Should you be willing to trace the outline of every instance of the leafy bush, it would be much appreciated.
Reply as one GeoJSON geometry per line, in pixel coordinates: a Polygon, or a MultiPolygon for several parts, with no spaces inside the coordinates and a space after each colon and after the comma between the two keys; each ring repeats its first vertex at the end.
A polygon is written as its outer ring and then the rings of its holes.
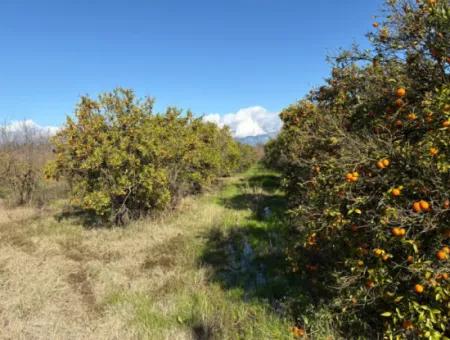
{"type": "Polygon", "coordinates": [[[75,111],[75,119],[68,118],[65,127],[53,138],[56,159],[47,166],[47,176],[55,178],[66,177],[70,185],[72,194],[72,204],[104,220],[109,220],[119,224],[125,223],[129,218],[135,218],[152,211],[176,205],[181,196],[199,191],[219,176],[228,175],[240,166],[241,152],[238,145],[232,138],[228,129],[220,129],[214,124],[195,119],[189,111],[183,118],[180,111],[169,107],[164,115],[152,115],[153,100],[149,99],[138,101],[131,90],[117,89],[110,93],[103,94],[96,100],[86,97],[82,98],[75,111]]]}
{"type": "Polygon", "coordinates": [[[343,52],[333,60],[332,74],[325,86],[313,91],[303,100],[285,109],[281,114],[284,125],[279,137],[267,146],[265,162],[282,170],[296,235],[287,251],[293,270],[312,283],[322,300],[334,308],[337,320],[347,334],[383,335],[391,338],[420,337],[436,339],[450,337],[450,262],[449,258],[450,228],[450,10],[447,0],[433,0],[413,2],[388,0],[387,15],[384,23],[374,23],[375,31],[368,35],[374,48],[362,52],[357,48],[343,52]]]}

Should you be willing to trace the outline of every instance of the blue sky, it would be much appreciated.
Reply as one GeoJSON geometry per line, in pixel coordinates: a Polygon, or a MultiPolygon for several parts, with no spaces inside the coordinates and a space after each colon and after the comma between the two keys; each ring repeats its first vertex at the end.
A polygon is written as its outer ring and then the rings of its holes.
{"type": "Polygon", "coordinates": [[[366,46],[365,33],[370,30],[374,15],[380,13],[382,1],[378,0],[188,0],[70,0],[0,0],[0,121],[31,119],[41,125],[59,125],[64,122],[66,114],[71,114],[81,94],[94,95],[118,86],[134,88],[139,96],[150,95],[156,97],[156,111],[161,111],[170,104],[190,109],[199,114],[217,113],[221,115],[245,108],[258,106],[270,112],[277,112],[302,96],[312,87],[320,84],[330,71],[325,59],[327,54],[334,54],[339,47],[349,47],[354,41],[366,46]]]}

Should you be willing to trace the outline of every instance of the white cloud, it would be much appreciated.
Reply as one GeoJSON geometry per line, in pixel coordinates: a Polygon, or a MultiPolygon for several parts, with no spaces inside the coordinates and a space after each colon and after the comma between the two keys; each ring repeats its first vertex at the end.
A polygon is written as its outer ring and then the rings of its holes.
{"type": "Polygon", "coordinates": [[[277,113],[271,112],[260,106],[249,107],[241,109],[235,113],[226,114],[222,116],[218,114],[208,114],[202,118],[206,121],[213,122],[220,126],[229,125],[234,137],[240,138],[252,136],[257,136],[266,134],[273,135],[277,133],[280,129],[282,124],[277,113]]]}
{"type": "Polygon", "coordinates": [[[9,123],[0,126],[0,129],[8,133],[13,134],[19,134],[27,131],[34,134],[45,135],[53,135],[57,133],[60,128],[53,126],[42,126],[36,123],[30,119],[19,121],[13,121],[9,123]]]}

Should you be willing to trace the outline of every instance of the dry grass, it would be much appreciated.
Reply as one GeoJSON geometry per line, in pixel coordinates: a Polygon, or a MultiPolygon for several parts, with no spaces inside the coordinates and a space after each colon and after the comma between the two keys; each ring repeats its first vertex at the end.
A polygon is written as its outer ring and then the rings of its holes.
{"type": "Polygon", "coordinates": [[[238,223],[248,216],[248,212],[228,209],[215,203],[217,194],[209,194],[203,197],[185,199],[179,212],[159,219],[138,221],[124,228],[102,229],[87,229],[70,220],[56,221],[51,211],[45,212],[27,208],[9,210],[4,207],[0,208],[0,339],[181,339],[237,338],[244,334],[246,338],[288,338],[285,323],[266,311],[264,306],[254,305],[232,298],[232,292],[227,292],[207,280],[208,270],[198,265],[198,256],[204,241],[200,236],[206,231],[214,227],[238,223]]]}

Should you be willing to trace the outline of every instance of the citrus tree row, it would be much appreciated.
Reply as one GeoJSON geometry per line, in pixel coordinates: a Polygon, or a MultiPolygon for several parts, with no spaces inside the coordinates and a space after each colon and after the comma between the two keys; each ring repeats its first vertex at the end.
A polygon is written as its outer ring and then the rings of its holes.
{"type": "Polygon", "coordinates": [[[292,271],[309,282],[320,298],[317,302],[325,302],[335,310],[336,322],[349,338],[365,335],[371,337],[444,339],[450,337],[450,263],[449,259],[450,229],[450,10],[448,0],[412,1],[386,1],[386,15],[382,22],[374,22],[374,30],[368,36],[373,48],[361,51],[357,48],[343,52],[333,60],[332,73],[325,86],[313,91],[304,99],[286,108],[281,114],[284,125],[280,135],[266,146],[265,162],[281,171],[285,179],[291,219],[296,234],[287,252],[292,271]]]}
{"type": "Polygon", "coordinates": [[[53,139],[55,158],[46,168],[47,178],[59,179],[64,177],[70,184],[72,205],[104,221],[109,221],[119,224],[124,223],[131,218],[135,218],[155,211],[175,206],[182,196],[200,191],[220,176],[226,176],[233,172],[246,167],[255,159],[252,148],[239,144],[233,140],[229,130],[193,117],[189,111],[186,116],[174,108],[170,108],[163,114],[152,114],[152,99],[137,100],[132,90],[117,89],[112,92],[103,94],[96,100],[83,96],[75,111],[74,119],[68,118],[64,127],[53,139]]]}

